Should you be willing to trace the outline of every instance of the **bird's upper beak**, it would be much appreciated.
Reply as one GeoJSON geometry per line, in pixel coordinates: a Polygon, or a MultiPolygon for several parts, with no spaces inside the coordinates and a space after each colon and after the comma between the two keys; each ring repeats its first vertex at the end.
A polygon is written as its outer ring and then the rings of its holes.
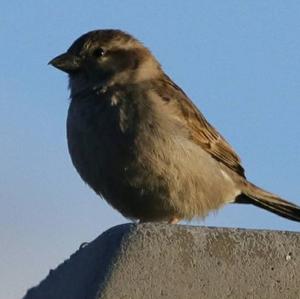
{"type": "Polygon", "coordinates": [[[49,64],[55,67],[60,70],[65,72],[69,74],[78,71],[81,67],[81,59],[77,56],[70,54],[66,52],[52,59],[48,64],[49,64]]]}

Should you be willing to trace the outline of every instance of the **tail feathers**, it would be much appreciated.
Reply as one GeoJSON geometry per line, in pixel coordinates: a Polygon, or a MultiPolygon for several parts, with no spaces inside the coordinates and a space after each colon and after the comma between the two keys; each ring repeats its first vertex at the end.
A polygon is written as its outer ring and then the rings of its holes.
{"type": "Polygon", "coordinates": [[[300,222],[300,207],[281,198],[277,196],[258,187],[251,183],[247,183],[247,187],[243,191],[241,195],[236,198],[236,203],[249,203],[278,215],[285,218],[295,221],[300,222]]]}

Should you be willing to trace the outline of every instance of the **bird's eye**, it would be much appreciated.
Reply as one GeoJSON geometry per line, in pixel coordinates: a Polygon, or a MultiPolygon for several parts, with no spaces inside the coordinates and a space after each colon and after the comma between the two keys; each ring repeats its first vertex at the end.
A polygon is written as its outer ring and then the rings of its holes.
{"type": "Polygon", "coordinates": [[[104,56],[105,52],[102,48],[97,48],[93,51],[92,55],[93,53],[93,56],[97,58],[100,57],[104,56]]]}

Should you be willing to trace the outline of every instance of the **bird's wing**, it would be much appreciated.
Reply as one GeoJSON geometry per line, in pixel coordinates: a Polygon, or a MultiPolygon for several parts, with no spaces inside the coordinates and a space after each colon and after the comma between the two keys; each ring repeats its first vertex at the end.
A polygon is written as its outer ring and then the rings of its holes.
{"type": "Polygon", "coordinates": [[[165,76],[161,81],[161,86],[157,91],[162,99],[167,101],[169,103],[173,103],[173,112],[175,106],[175,112],[178,116],[177,119],[181,121],[188,130],[192,140],[217,160],[225,165],[240,175],[245,177],[243,168],[240,159],[231,146],[227,142],[207,120],[187,96],[182,89],[175,84],[169,77],[165,76]]]}

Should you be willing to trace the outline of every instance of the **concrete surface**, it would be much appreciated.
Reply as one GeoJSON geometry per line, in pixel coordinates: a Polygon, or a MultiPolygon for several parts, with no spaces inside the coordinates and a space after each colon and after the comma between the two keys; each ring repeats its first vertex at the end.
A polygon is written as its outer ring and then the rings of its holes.
{"type": "Polygon", "coordinates": [[[47,278],[26,293],[25,299],[116,299],[178,298],[182,299],[195,298],[237,298],[300,299],[300,234],[287,232],[213,228],[160,224],[127,224],[114,227],[104,233],[95,240],[79,250],[56,269],[50,272],[47,278]]]}

